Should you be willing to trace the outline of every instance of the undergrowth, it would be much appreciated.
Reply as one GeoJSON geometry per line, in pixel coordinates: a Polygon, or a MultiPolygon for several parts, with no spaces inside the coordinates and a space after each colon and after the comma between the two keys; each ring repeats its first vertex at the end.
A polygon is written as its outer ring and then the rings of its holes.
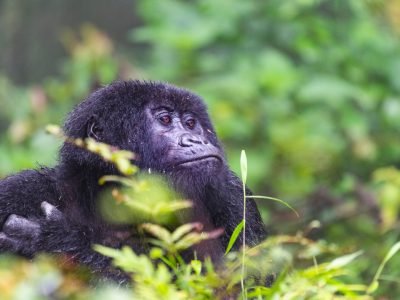
{"type": "MultiPolygon", "coordinates": [[[[208,239],[218,238],[220,231],[204,232],[201,223],[188,223],[178,224],[176,216],[178,211],[190,209],[191,203],[186,200],[177,200],[178,196],[170,191],[160,177],[140,175],[137,168],[131,164],[132,153],[117,150],[89,139],[68,141],[100,155],[106,160],[115,164],[124,176],[105,176],[100,181],[100,185],[108,182],[119,183],[112,190],[109,197],[104,197],[102,204],[103,211],[112,211],[119,221],[135,221],[132,226],[147,236],[149,250],[148,254],[138,254],[126,246],[121,249],[116,249],[94,244],[94,249],[104,255],[112,258],[113,265],[130,275],[131,282],[128,286],[120,287],[109,282],[97,284],[95,288],[91,285],[91,275],[80,268],[70,264],[64,257],[52,258],[47,255],[38,257],[32,263],[11,257],[3,257],[0,261],[0,288],[3,299],[200,299],[369,299],[374,299],[373,294],[379,287],[379,279],[385,264],[400,250],[400,243],[396,243],[388,252],[370,283],[351,282],[351,264],[363,255],[362,251],[349,253],[335,245],[323,240],[311,240],[304,234],[309,228],[299,231],[293,235],[280,235],[272,236],[255,247],[250,248],[243,244],[240,252],[232,251],[232,246],[240,235],[245,235],[246,219],[238,224],[229,241],[222,264],[215,265],[208,259],[202,261],[195,258],[189,261],[182,258],[182,251],[186,251],[196,244],[208,239]],[[271,277],[275,281],[270,285],[271,277]]],[[[241,172],[244,190],[247,177],[247,159],[244,151],[241,153],[241,172]]],[[[247,197],[268,199],[282,203],[298,214],[295,210],[282,200],[263,196],[247,196],[243,192],[243,203],[247,197]]],[[[49,131],[61,136],[62,134],[57,127],[49,127],[49,131]]],[[[315,226],[319,222],[313,222],[310,227],[315,226]]]]}

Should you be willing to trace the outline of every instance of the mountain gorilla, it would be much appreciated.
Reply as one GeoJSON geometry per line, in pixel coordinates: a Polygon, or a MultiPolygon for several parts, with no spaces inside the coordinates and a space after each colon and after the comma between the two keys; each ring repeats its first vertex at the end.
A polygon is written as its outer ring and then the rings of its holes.
{"type": "MultiPolygon", "coordinates": [[[[188,91],[163,83],[129,81],[114,83],[98,90],[74,108],[65,122],[64,131],[67,136],[74,138],[91,138],[135,153],[135,164],[145,171],[149,169],[164,176],[173,188],[186,198],[192,200],[194,204],[192,220],[204,223],[206,231],[223,227],[225,233],[217,240],[210,243],[204,242],[196,250],[199,257],[211,256],[215,260],[221,257],[233,231],[242,218],[243,198],[241,181],[229,169],[202,99],[188,91]]],[[[0,250],[16,253],[29,257],[39,252],[64,253],[78,262],[89,266],[93,271],[119,280],[124,275],[110,267],[109,259],[92,250],[92,244],[101,244],[116,248],[127,244],[139,252],[143,250],[143,242],[132,234],[126,227],[113,225],[102,219],[97,209],[98,195],[105,188],[98,185],[99,177],[118,173],[113,165],[104,161],[96,155],[67,142],[61,147],[59,163],[56,167],[22,171],[0,181],[0,224],[2,228],[0,235],[0,250]]],[[[246,210],[246,243],[252,246],[265,237],[265,231],[254,200],[248,199],[246,210]]]]}

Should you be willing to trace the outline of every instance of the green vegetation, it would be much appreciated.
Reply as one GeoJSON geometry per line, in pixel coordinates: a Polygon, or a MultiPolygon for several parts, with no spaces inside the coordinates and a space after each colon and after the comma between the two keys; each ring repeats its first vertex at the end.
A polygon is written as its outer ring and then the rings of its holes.
{"type": "MultiPolygon", "coordinates": [[[[379,286],[378,280],[385,265],[400,249],[400,242],[393,246],[379,267],[370,285],[346,283],[342,278],[350,271],[349,266],[352,261],[361,255],[361,251],[336,258],[329,262],[317,263],[317,257],[332,251],[330,245],[319,245],[299,234],[295,236],[279,236],[270,238],[253,248],[247,248],[244,244],[241,253],[229,251],[229,244],[223,264],[214,266],[210,260],[201,261],[196,258],[186,263],[179,253],[204,240],[217,238],[222,231],[202,232],[202,223],[189,223],[177,226],[173,231],[155,223],[144,223],[138,225],[141,230],[154,237],[147,240],[151,247],[148,255],[137,254],[130,248],[126,246],[121,249],[114,249],[99,245],[94,245],[95,250],[113,259],[113,264],[131,275],[133,287],[99,287],[115,297],[135,299],[225,299],[233,297],[248,299],[278,298],[289,299],[372,299],[371,295],[379,286]],[[280,262],[279,273],[276,281],[271,288],[264,285],[273,268],[280,262]],[[285,244],[297,245],[297,250],[289,250],[285,244]],[[302,259],[304,265],[294,263],[296,256],[302,259]]],[[[70,141],[93,152],[114,163],[126,177],[106,176],[100,182],[110,181],[119,182],[126,188],[118,191],[114,189],[111,193],[114,198],[112,210],[114,215],[121,216],[125,215],[125,220],[137,220],[133,215],[141,215],[143,221],[156,221],[168,219],[174,212],[191,207],[188,201],[172,201],[173,194],[169,193],[169,197],[161,196],[168,194],[165,184],[153,177],[143,179],[134,175],[138,171],[130,163],[130,155],[125,151],[120,151],[88,139],[70,141]],[[147,201],[141,201],[139,207],[137,201],[138,197],[147,201]],[[160,197],[154,199],[154,190],[160,197]]],[[[35,298],[54,297],[65,299],[98,299],[99,290],[89,288],[87,275],[74,268],[68,272],[63,268],[55,268],[56,262],[44,257],[31,264],[13,259],[0,267],[0,271],[9,284],[5,285],[4,295],[12,300],[21,297],[35,298]],[[75,284],[68,280],[77,280],[78,289],[68,287],[75,284]]],[[[243,150],[241,160],[243,188],[247,178],[247,159],[243,150]]],[[[229,243],[234,243],[239,234],[245,234],[245,219],[238,226],[229,243]]],[[[52,127],[53,132],[60,132],[52,127]]],[[[109,198],[107,203],[112,203],[109,198]]]]}
{"type": "MultiPolygon", "coordinates": [[[[248,298],[287,299],[369,299],[383,297],[390,299],[400,295],[400,255],[396,254],[399,248],[400,172],[397,168],[400,155],[400,57],[399,24],[394,13],[400,9],[399,1],[362,1],[296,0],[292,1],[224,0],[219,1],[137,0],[136,7],[141,23],[127,34],[135,50],[134,58],[121,51],[111,38],[94,26],[85,25],[77,35],[69,34],[64,40],[69,56],[57,76],[26,86],[18,86],[0,72],[0,175],[53,162],[60,142],[43,132],[46,124],[59,123],[72,106],[86,96],[92,88],[119,78],[145,78],[168,81],[193,90],[204,97],[233,167],[240,174],[239,152],[245,147],[248,159],[247,183],[255,193],[284,201],[258,200],[265,221],[271,229],[271,237],[260,246],[241,253],[227,253],[224,268],[216,269],[211,263],[195,261],[172,268],[180,255],[173,250],[181,239],[166,240],[155,234],[157,242],[149,256],[138,256],[128,250],[99,250],[115,259],[116,264],[133,274],[133,280],[139,289],[128,290],[109,287],[93,290],[87,286],[86,274],[78,275],[65,263],[59,269],[50,258],[39,258],[34,263],[6,258],[0,259],[0,289],[11,299],[43,299],[43,290],[70,299],[104,298],[133,299],[153,298],[178,299],[214,299],[226,293],[240,297],[240,280],[245,285],[248,298]],[[253,280],[252,272],[277,275],[276,283],[269,289],[253,280]],[[241,276],[243,256],[246,275],[241,276]],[[299,213],[298,217],[288,207],[299,213]]],[[[166,215],[161,226],[172,219],[165,213],[184,208],[164,200],[174,198],[162,189],[155,189],[149,197],[159,201],[158,213],[166,215]]],[[[147,209],[132,203],[120,219],[131,219],[147,209]]],[[[126,187],[146,197],[136,184],[126,187]]],[[[164,230],[154,224],[149,227],[156,233],[164,230]]],[[[196,230],[190,226],[183,238],[196,230]]],[[[129,191],[121,190],[118,195],[129,195],[129,191]]],[[[170,238],[176,231],[170,231],[165,235],[170,238]]]]}

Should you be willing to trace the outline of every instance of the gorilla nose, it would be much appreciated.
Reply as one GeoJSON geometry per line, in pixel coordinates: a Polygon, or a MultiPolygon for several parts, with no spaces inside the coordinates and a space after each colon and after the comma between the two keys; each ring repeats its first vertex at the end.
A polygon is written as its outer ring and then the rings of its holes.
{"type": "Polygon", "coordinates": [[[186,133],[181,136],[179,141],[179,145],[183,147],[190,147],[197,144],[197,145],[202,144],[208,144],[208,141],[204,140],[199,136],[198,136],[191,134],[186,133]]]}

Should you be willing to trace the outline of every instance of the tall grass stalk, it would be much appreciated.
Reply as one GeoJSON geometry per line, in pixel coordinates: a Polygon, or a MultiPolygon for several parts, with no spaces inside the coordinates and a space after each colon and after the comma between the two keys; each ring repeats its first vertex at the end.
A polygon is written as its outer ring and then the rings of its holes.
{"type": "Polygon", "coordinates": [[[243,299],[247,299],[247,295],[244,284],[245,272],[245,266],[246,244],[246,188],[245,188],[247,177],[247,159],[246,154],[244,150],[242,150],[241,153],[240,166],[241,164],[241,172],[243,188],[243,235],[242,248],[242,258],[241,279],[241,286],[243,297],[243,299]]]}

